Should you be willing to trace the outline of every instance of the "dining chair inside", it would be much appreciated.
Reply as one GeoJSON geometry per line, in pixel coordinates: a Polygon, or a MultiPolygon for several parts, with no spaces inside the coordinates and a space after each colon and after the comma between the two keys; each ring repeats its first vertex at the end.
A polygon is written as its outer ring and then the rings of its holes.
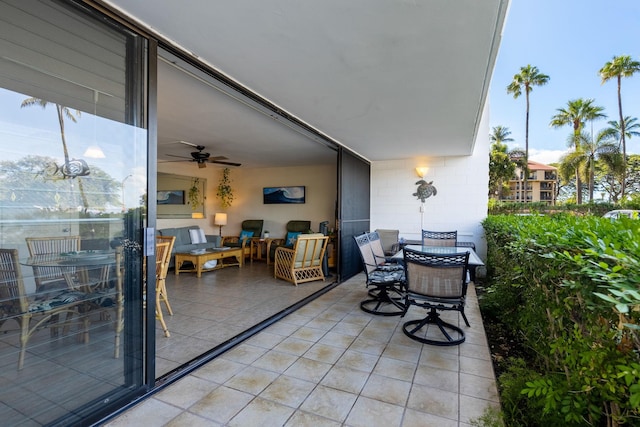
{"type": "MultiPolygon", "coordinates": [[[[81,244],[81,238],[78,234],[70,236],[44,237],[27,237],[25,239],[30,256],[47,255],[57,256],[63,253],[79,252],[81,244]]],[[[43,293],[50,291],[56,292],[61,289],[68,288],[68,284],[61,268],[54,266],[33,266],[34,278],[36,285],[36,292],[43,293]]],[[[71,268],[67,268],[67,277],[71,277],[74,273],[71,268]]]]}
{"type": "Polygon", "coordinates": [[[406,296],[404,317],[411,306],[417,306],[428,310],[427,316],[422,319],[408,321],[403,324],[403,332],[410,338],[422,343],[440,346],[451,346],[460,344],[465,341],[465,333],[459,326],[441,319],[440,311],[458,311],[462,316],[467,327],[471,327],[464,312],[467,289],[467,272],[469,253],[443,254],[427,253],[404,248],[404,260],[406,272],[406,296]]]}
{"type": "Polygon", "coordinates": [[[457,244],[457,231],[436,231],[422,230],[422,245],[425,246],[451,247],[455,247],[457,244]]]}
{"type": "MultiPolygon", "coordinates": [[[[165,337],[170,337],[170,333],[163,316],[161,304],[161,297],[162,291],[165,287],[165,281],[168,269],[170,254],[169,248],[170,244],[169,242],[156,242],[155,265],[155,278],[156,282],[155,287],[155,312],[156,318],[161,324],[165,337]]],[[[147,287],[145,282],[145,306],[146,308],[147,295],[146,291],[147,287]]],[[[145,259],[144,257],[146,265],[146,256],[145,259]]]]}
{"type": "MultiPolygon", "coordinates": [[[[166,261],[166,269],[163,273],[165,279],[168,272],[168,269],[170,264],[170,260],[176,238],[175,236],[156,236],[156,243],[169,243],[168,251],[168,255],[166,261]]],[[[158,291],[159,295],[158,296],[159,298],[165,305],[170,316],[174,314],[170,305],[167,291],[166,286],[166,281],[167,280],[162,280],[161,287],[158,291]]]]}
{"type": "Polygon", "coordinates": [[[386,265],[383,263],[377,263],[369,238],[369,232],[358,236],[353,236],[358,247],[366,276],[366,284],[367,288],[374,287],[368,291],[368,298],[360,303],[361,310],[371,314],[386,316],[391,316],[402,315],[405,311],[403,289],[405,277],[405,273],[403,268],[396,265],[386,265]]]}
{"type": "Polygon", "coordinates": [[[18,370],[23,370],[27,346],[30,339],[37,332],[45,328],[50,328],[52,332],[52,337],[57,337],[59,328],[63,328],[63,334],[68,333],[72,325],[78,325],[82,328],[80,332],[84,342],[88,343],[89,329],[89,317],[81,311],[86,301],[86,296],[83,292],[68,290],[64,290],[46,298],[32,299],[27,295],[19,262],[18,249],[0,249],[0,327],[8,320],[13,320],[17,322],[19,327],[19,339],[20,347],[18,359],[18,370]]]}

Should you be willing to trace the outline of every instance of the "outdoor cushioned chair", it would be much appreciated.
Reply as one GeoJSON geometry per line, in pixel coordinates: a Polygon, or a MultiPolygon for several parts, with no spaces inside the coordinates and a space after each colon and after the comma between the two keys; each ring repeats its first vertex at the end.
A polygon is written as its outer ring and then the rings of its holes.
{"type": "Polygon", "coordinates": [[[404,248],[404,259],[406,274],[406,288],[405,315],[411,305],[427,309],[428,313],[425,318],[408,321],[403,326],[403,332],[410,338],[422,343],[443,346],[457,345],[465,341],[465,335],[461,328],[451,323],[445,322],[440,316],[439,311],[459,311],[467,327],[471,326],[464,312],[467,289],[467,273],[469,253],[443,254],[427,253],[404,248]]]}
{"type": "Polygon", "coordinates": [[[360,306],[363,311],[373,314],[387,316],[402,315],[405,311],[405,307],[403,301],[404,295],[402,289],[404,285],[405,275],[404,268],[400,265],[391,263],[387,264],[385,258],[377,259],[371,247],[371,243],[369,237],[369,233],[365,233],[354,238],[358,247],[366,276],[366,286],[375,288],[368,291],[369,298],[361,302],[360,306]]]}
{"type": "Polygon", "coordinates": [[[38,331],[45,328],[51,328],[52,336],[56,337],[58,328],[62,327],[65,334],[71,325],[78,324],[82,327],[82,337],[84,342],[88,343],[89,331],[89,316],[83,313],[83,308],[86,302],[86,293],[71,290],[59,291],[55,296],[49,295],[37,300],[32,300],[27,296],[23,278],[18,260],[18,249],[0,249],[0,325],[9,320],[14,320],[18,323],[20,333],[19,343],[18,371],[23,368],[28,340],[38,331]]]}
{"type": "Polygon", "coordinates": [[[296,238],[301,234],[310,232],[311,225],[311,221],[301,220],[292,220],[287,223],[286,228],[287,234],[284,238],[269,239],[267,245],[267,265],[271,264],[274,260],[276,248],[280,247],[293,248],[296,238]]]}
{"type": "Polygon", "coordinates": [[[457,231],[436,231],[422,230],[422,246],[430,246],[455,247],[457,244],[457,231]]]}
{"type": "Polygon", "coordinates": [[[322,270],[322,261],[325,255],[326,247],[328,241],[328,237],[321,233],[316,233],[312,234],[306,234],[298,236],[293,248],[278,247],[275,251],[274,264],[274,277],[283,279],[293,283],[296,286],[301,283],[318,280],[324,280],[324,274],[322,270]]]}
{"type": "Polygon", "coordinates": [[[399,251],[399,230],[391,229],[376,229],[375,232],[379,235],[385,255],[389,256],[393,255],[399,251]]]}
{"type": "Polygon", "coordinates": [[[242,246],[243,250],[243,254],[245,257],[251,255],[251,245],[250,243],[252,238],[260,238],[262,234],[264,220],[249,219],[251,220],[244,220],[241,225],[241,232],[239,236],[227,236],[223,237],[221,245],[224,246],[237,248],[242,246]]]}

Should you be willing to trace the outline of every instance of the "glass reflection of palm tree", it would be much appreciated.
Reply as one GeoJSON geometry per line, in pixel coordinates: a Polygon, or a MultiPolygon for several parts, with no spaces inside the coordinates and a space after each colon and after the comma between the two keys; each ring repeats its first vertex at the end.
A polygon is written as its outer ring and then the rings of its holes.
{"type": "MultiPolygon", "coordinates": [[[[66,117],[75,123],[80,115],[81,114],[79,110],[72,111],[67,107],[54,103],[56,110],[59,124],[64,157],[64,165],[62,170],[67,172],[70,168],[70,160],[66,141],[64,119],[66,117]]],[[[38,105],[45,109],[49,102],[39,98],[32,97],[24,100],[21,104],[21,108],[38,105]]],[[[84,209],[86,211],[89,205],[84,190],[82,180],[78,179],[78,184],[81,196],[84,209]]],[[[67,175],[63,174],[66,179],[67,175]]]]}

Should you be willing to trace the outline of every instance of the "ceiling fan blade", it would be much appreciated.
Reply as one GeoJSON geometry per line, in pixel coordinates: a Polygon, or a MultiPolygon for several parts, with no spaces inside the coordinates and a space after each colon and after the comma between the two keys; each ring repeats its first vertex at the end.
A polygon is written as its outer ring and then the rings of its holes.
{"type": "Polygon", "coordinates": [[[192,160],[192,158],[188,157],[175,155],[171,154],[166,154],[166,156],[171,157],[175,157],[188,160],[192,160]]]}
{"type": "Polygon", "coordinates": [[[187,145],[194,147],[195,147],[199,150],[204,149],[204,147],[202,146],[185,141],[181,140],[176,141],[176,142],[187,145]],[[201,147],[203,148],[200,148],[201,147]]]}
{"type": "Polygon", "coordinates": [[[228,162],[215,160],[209,160],[210,163],[222,164],[226,165],[235,166],[241,166],[241,164],[239,163],[228,162]]]}
{"type": "Polygon", "coordinates": [[[214,157],[209,157],[210,162],[211,161],[214,160],[218,161],[216,160],[228,160],[228,158],[224,156],[212,156],[214,157]]]}

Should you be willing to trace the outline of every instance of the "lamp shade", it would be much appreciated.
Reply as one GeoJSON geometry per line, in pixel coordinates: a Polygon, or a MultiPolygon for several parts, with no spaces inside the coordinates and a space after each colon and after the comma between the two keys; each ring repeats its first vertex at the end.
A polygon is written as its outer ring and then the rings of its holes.
{"type": "Polygon", "coordinates": [[[428,171],[428,167],[416,167],[416,172],[419,177],[424,178],[428,171]]]}
{"type": "Polygon", "coordinates": [[[204,214],[201,212],[195,212],[191,214],[192,219],[202,219],[204,218],[204,214]]]}
{"type": "Polygon", "coordinates": [[[214,225],[226,225],[227,223],[227,214],[225,213],[216,213],[214,216],[214,225]]]}

